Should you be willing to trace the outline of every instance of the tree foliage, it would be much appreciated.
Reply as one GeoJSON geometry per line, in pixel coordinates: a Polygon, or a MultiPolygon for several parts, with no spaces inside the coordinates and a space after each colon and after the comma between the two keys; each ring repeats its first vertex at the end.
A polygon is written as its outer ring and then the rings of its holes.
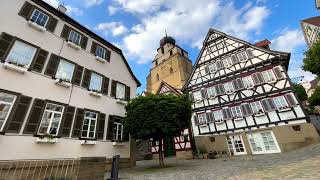
{"type": "Polygon", "coordinates": [[[309,97],[308,101],[311,106],[315,106],[320,105],[320,87],[317,87],[314,92],[311,96],[312,97],[309,97]]]}
{"type": "Polygon", "coordinates": [[[301,84],[293,84],[293,88],[296,93],[297,93],[298,97],[301,101],[306,101],[308,98],[308,96],[304,88],[301,84]]]}
{"type": "Polygon", "coordinates": [[[303,61],[303,67],[302,65],[303,70],[308,71],[312,73],[318,75],[316,76],[320,76],[320,41],[317,41],[309,50],[305,52],[305,56],[306,56],[303,61]]]}

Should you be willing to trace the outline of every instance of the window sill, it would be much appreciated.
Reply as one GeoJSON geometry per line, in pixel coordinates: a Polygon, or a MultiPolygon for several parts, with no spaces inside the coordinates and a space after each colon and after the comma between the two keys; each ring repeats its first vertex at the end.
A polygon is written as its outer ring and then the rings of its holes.
{"type": "Polygon", "coordinates": [[[67,45],[76,50],[79,50],[81,47],[79,45],[72,43],[74,42],[67,41],[67,45]]]}
{"type": "Polygon", "coordinates": [[[198,100],[194,102],[198,104],[201,103],[202,101],[203,100],[198,100]]]}
{"type": "Polygon", "coordinates": [[[92,96],[98,97],[102,97],[102,93],[93,91],[90,91],[89,95],[90,94],[92,96]]]}
{"type": "Polygon", "coordinates": [[[96,141],[92,140],[81,140],[80,143],[82,145],[95,145],[96,143],[96,141]]]}
{"type": "Polygon", "coordinates": [[[26,68],[18,66],[17,65],[6,62],[3,64],[3,68],[10,70],[15,71],[19,73],[24,74],[27,70],[26,68]]]}
{"type": "Polygon", "coordinates": [[[280,112],[284,112],[292,110],[289,108],[285,108],[277,110],[280,112]]]}
{"type": "Polygon", "coordinates": [[[216,124],[223,124],[225,122],[223,121],[215,121],[216,124]]]}
{"type": "Polygon", "coordinates": [[[103,63],[105,63],[108,62],[104,59],[98,56],[95,56],[95,59],[100,62],[103,63]]]}
{"type": "Polygon", "coordinates": [[[55,85],[56,84],[63,87],[67,88],[71,87],[71,83],[70,82],[64,81],[60,79],[56,79],[55,81],[55,85]]]}
{"type": "Polygon", "coordinates": [[[27,23],[29,26],[41,32],[45,32],[46,30],[47,29],[41,26],[36,23],[33,22],[29,20],[27,23]]]}
{"type": "Polygon", "coordinates": [[[233,92],[226,92],[227,96],[228,95],[234,94],[234,90],[233,92]]]}
{"type": "Polygon", "coordinates": [[[121,146],[126,145],[122,142],[113,142],[113,146],[121,146]]]}
{"type": "Polygon", "coordinates": [[[36,140],[37,143],[51,143],[52,144],[58,142],[58,139],[56,138],[51,138],[45,137],[41,138],[39,136],[36,140]]]}
{"type": "Polygon", "coordinates": [[[233,120],[238,121],[243,120],[243,118],[241,116],[240,118],[236,118],[233,120]]]}
{"type": "Polygon", "coordinates": [[[213,96],[208,98],[211,100],[212,100],[216,98],[216,96],[213,96]]]}
{"type": "Polygon", "coordinates": [[[253,115],[256,117],[263,116],[266,114],[264,113],[258,113],[253,115]]]}
{"type": "Polygon", "coordinates": [[[207,124],[199,124],[200,127],[207,127],[207,124]]]}
{"type": "Polygon", "coordinates": [[[246,90],[250,90],[254,89],[254,86],[245,88],[246,90]]]}
{"type": "Polygon", "coordinates": [[[119,104],[126,105],[127,103],[127,102],[121,99],[117,99],[116,102],[119,104]]]}
{"type": "Polygon", "coordinates": [[[276,83],[276,80],[274,80],[266,83],[271,84],[272,84],[276,83]]]}

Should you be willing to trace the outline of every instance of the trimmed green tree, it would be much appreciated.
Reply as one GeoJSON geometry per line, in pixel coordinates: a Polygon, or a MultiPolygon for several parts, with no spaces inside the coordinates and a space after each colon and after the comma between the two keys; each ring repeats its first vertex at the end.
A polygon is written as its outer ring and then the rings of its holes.
{"type": "Polygon", "coordinates": [[[191,103],[188,99],[187,95],[176,96],[172,95],[152,95],[148,96],[140,96],[134,99],[126,105],[126,116],[124,119],[124,127],[130,134],[132,138],[137,139],[148,140],[152,139],[159,142],[159,161],[160,167],[164,167],[164,163],[163,159],[164,155],[164,152],[162,147],[164,138],[168,138],[173,137],[180,135],[181,131],[189,127],[190,127],[191,115],[191,103]]]}
{"type": "Polygon", "coordinates": [[[303,67],[302,65],[303,70],[308,71],[312,73],[318,75],[316,76],[320,76],[320,41],[317,41],[309,50],[305,52],[305,56],[306,56],[303,61],[303,67]]]}
{"type": "Polygon", "coordinates": [[[306,101],[308,98],[308,96],[304,88],[301,84],[293,84],[293,88],[296,93],[297,93],[298,97],[301,101],[306,101]]]}

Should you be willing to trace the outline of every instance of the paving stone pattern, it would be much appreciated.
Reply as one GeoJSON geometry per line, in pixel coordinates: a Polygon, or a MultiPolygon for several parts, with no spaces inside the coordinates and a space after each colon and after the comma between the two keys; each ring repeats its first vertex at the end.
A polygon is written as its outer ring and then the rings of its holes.
{"type": "Polygon", "coordinates": [[[221,179],[225,180],[228,179],[245,180],[252,179],[256,180],[265,179],[297,180],[304,179],[320,179],[320,144],[316,144],[299,150],[281,154],[258,155],[250,156],[240,156],[228,158],[228,157],[216,159],[194,160],[177,160],[174,158],[166,159],[165,163],[168,167],[162,169],[158,168],[158,160],[141,161],[137,162],[137,166],[133,168],[120,170],[120,177],[124,179],[137,180],[212,180],[221,179]]]}

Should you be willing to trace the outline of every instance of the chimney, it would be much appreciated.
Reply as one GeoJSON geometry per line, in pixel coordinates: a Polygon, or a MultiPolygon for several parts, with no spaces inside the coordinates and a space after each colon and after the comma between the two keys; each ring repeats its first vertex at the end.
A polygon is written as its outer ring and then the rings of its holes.
{"type": "Polygon", "coordinates": [[[255,46],[267,49],[270,49],[269,45],[272,43],[267,39],[260,41],[254,44],[255,46]]]}
{"type": "Polygon", "coordinates": [[[59,11],[63,13],[66,13],[67,9],[66,7],[60,4],[57,9],[59,11]]]}

